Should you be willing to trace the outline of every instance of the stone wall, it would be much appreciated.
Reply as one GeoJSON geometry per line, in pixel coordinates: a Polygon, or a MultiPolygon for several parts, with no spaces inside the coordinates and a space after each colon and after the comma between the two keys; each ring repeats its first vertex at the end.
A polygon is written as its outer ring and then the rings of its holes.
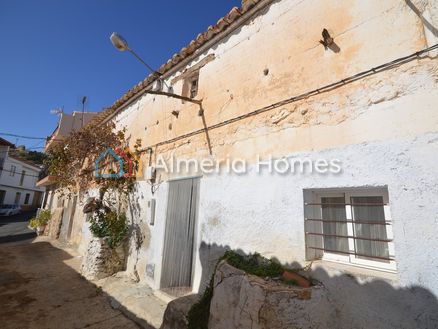
{"type": "Polygon", "coordinates": [[[111,249],[104,238],[92,238],[89,243],[87,250],[82,262],[81,273],[84,277],[90,280],[96,280],[104,278],[114,274],[124,269],[125,252],[123,246],[121,246],[115,249],[111,249]]]}
{"type": "Polygon", "coordinates": [[[47,235],[55,239],[57,239],[59,236],[62,222],[62,218],[64,209],[63,207],[60,207],[56,208],[52,208],[51,211],[51,217],[45,229],[45,235],[47,235]]]}

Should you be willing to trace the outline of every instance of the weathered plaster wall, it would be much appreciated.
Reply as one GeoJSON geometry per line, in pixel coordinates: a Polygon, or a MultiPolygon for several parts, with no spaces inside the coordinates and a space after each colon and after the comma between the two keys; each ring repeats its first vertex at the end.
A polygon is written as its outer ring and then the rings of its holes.
{"type": "MultiPolygon", "coordinates": [[[[204,176],[201,180],[199,215],[197,224],[194,287],[196,291],[205,278],[206,262],[202,253],[202,244],[222,252],[226,248],[236,248],[248,252],[257,251],[268,257],[275,257],[283,262],[305,264],[303,190],[313,188],[388,186],[394,227],[395,247],[398,273],[390,281],[389,287],[418,285],[438,296],[437,258],[433,253],[438,247],[437,213],[438,167],[436,160],[438,145],[438,67],[436,57],[426,56],[326,93],[294,103],[209,131],[214,159],[237,156],[254,162],[255,156],[296,156],[313,158],[341,159],[344,171],[337,175],[258,175],[253,170],[247,175],[204,176]]],[[[319,87],[417,51],[433,43],[438,12],[435,1],[416,1],[408,4],[403,1],[300,1],[285,0],[275,2],[261,15],[194,59],[190,66],[212,53],[216,58],[201,68],[198,98],[202,100],[208,126],[319,87]],[[341,50],[337,53],[326,50],[318,43],[323,28],[328,28],[341,50]]],[[[160,173],[158,189],[153,196],[147,181],[140,180],[131,201],[131,218],[133,226],[127,272],[159,289],[169,175],[160,173]],[[157,199],[155,224],[151,226],[147,202],[152,198],[157,199]]],[[[202,128],[197,106],[166,97],[146,95],[134,102],[114,118],[119,127],[126,127],[132,145],[138,137],[147,146],[202,128]],[[177,119],[170,113],[174,110],[181,111],[177,119]]],[[[154,148],[152,163],[157,155],[202,158],[209,155],[205,134],[198,135],[154,148]]],[[[183,84],[180,80],[174,86],[175,93],[180,93],[183,84]]],[[[85,223],[81,244],[89,239],[85,223]]],[[[367,307],[364,314],[373,314],[376,309],[367,307]]],[[[182,69],[168,79],[168,83],[181,73],[182,69]]],[[[146,165],[150,160],[145,153],[143,159],[146,165]]],[[[382,276],[377,272],[370,276],[382,276]]]]}
{"type": "Polygon", "coordinates": [[[248,175],[212,176],[202,178],[200,197],[200,222],[198,227],[200,239],[206,243],[239,248],[246,252],[258,251],[269,257],[276,257],[284,263],[305,262],[303,189],[319,188],[388,186],[390,197],[390,208],[394,223],[395,250],[400,281],[403,284],[420,284],[432,288],[438,295],[438,277],[434,269],[438,264],[437,259],[433,256],[434,250],[438,245],[435,238],[438,209],[436,202],[438,182],[438,167],[435,158],[438,147],[438,134],[429,134],[419,137],[372,143],[366,143],[317,152],[294,154],[290,156],[312,158],[341,159],[344,172],[334,175],[299,175],[257,174],[254,167],[248,175]]]}
{"type": "MultiPolygon", "coordinates": [[[[211,125],[251,111],[278,101],[328,84],[402,56],[412,53],[426,46],[424,27],[417,15],[402,1],[359,1],[322,3],[318,1],[283,1],[275,2],[263,15],[257,17],[211,49],[199,55],[192,65],[211,53],[216,59],[206,64],[200,71],[199,98],[203,100],[207,124],[211,125]],[[330,30],[341,50],[338,54],[327,50],[318,43],[324,27],[330,30]],[[269,69],[268,75],[264,75],[264,69],[269,69]]],[[[259,152],[288,152],[353,143],[350,130],[341,134],[336,130],[337,140],[321,146],[318,137],[327,133],[327,128],[356,117],[366,111],[370,105],[384,102],[414,93],[435,84],[436,68],[433,61],[425,59],[369,78],[320,96],[279,108],[273,111],[210,132],[212,145],[215,149],[214,156],[239,153],[245,148],[245,156],[253,156],[255,149],[259,152]],[[267,133],[275,142],[281,137],[281,143],[268,143],[264,140],[267,133]],[[282,143],[292,137],[295,143],[282,143]]],[[[147,95],[141,98],[120,114],[116,119],[121,126],[127,126],[133,144],[136,138],[141,138],[145,147],[203,127],[202,121],[197,115],[198,106],[159,96],[147,95]],[[171,115],[172,110],[180,110],[178,119],[171,115]]],[[[200,135],[161,147],[155,151],[161,154],[176,149],[177,154],[187,156],[207,154],[205,135],[200,135]]],[[[387,138],[387,134],[382,136],[374,131],[364,136],[357,136],[358,141],[387,138]]],[[[174,87],[175,93],[181,93],[182,81],[178,81],[174,87]]],[[[431,123],[423,127],[422,122],[413,129],[430,130],[431,123]]],[[[177,77],[181,70],[170,78],[177,77]]]]}
{"type": "MultiPolygon", "coordinates": [[[[316,158],[322,155],[344,159],[345,170],[341,175],[330,177],[281,177],[248,175],[244,177],[203,177],[201,184],[198,248],[201,241],[251,251],[258,251],[286,262],[304,261],[302,189],[312,187],[389,186],[396,221],[395,236],[404,236],[396,245],[396,253],[401,254],[398,266],[401,282],[405,284],[416,282],[419,276],[412,271],[412,265],[432,266],[429,253],[411,248],[419,236],[435,233],[427,221],[405,232],[403,228],[411,222],[409,218],[418,216],[418,208],[429,221],[434,221],[432,204],[419,206],[418,192],[431,201],[435,195],[430,187],[425,189],[422,182],[433,182],[436,166],[428,160],[436,145],[433,139],[425,141],[428,132],[438,131],[438,113],[435,108],[438,97],[438,68],[435,57],[423,57],[326,93],[210,131],[213,159],[238,156],[254,161],[255,155],[280,157],[299,154],[316,158]],[[427,162],[420,174],[414,164],[427,162]],[[403,205],[411,204],[414,210],[398,209],[403,205]],[[405,189],[416,191],[409,195],[405,189]],[[415,136],[423,136],[418,142],[415,136]]],[[[426,34],[435,32],[429,26],[436,23],[436,5],[429,1],[408,4],[402,1],[276,1],[263,13],[199,56],[190,65],[211,54],[216,58],[201,68],[198,98],[203,100],[207,125],[211,125],[335,81],[421,49],[431,44],[426,34]],[[341,50],[337,53],[325,49],[318,43],[323,28],[328,28],[341,50]],[[429,12],[429,25],[415,9],[429,12]]],[[[126,127],[132,143],[140,137],[145,147],[203,127],[196,105],[158,96],[146,95],[134,102],[114,119],[119,127],[126,127]],[[181,111],[177,119],[171,114],[172,110],[181,111]]],[[[167,193],[166,175],[162,174],[159,179],[163,181],[154,197],[147,182],[139,182],[136,200],[139,208],[132,215],[142,237],[141,247],[133,249],[127,268],[158,287],[159,279],[167,193]],[[148,225],[146,203],[152,196],[157,200],[155,226],[148,225]],[[144,274],[146,264],[154,264],[154,280],[144,274]]],[[[157,154],[169,156],[172,151],[179,157],[201,158],[209,155],[205,135],[199,135],[154,148],[154,158],[157,154]]],[[[426,286],[436,286],[436,277],[428,270],[420,275],[426,286]]],[[[176,93],[181,93],[182,80],[173,85],[176,93]]],[[[195,288],[200,281],[198,260],[195,288]]],[[[168,83],[180,74],[182,70],[168,79],[168,83]]],[[[145,154],[142,158],[146,164],[150,159],[145,154]]]]}

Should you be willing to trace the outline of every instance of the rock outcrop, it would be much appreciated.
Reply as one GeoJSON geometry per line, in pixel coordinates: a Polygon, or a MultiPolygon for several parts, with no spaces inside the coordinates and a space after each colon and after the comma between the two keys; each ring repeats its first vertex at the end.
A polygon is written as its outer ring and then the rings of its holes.
{"type": "Polygon", "coordinates": [[[311,328],[334,328],[335,312],[327,297],[327,292],[323,286],[315,286],[308,288],[297,287],[274,281],[267,281],[257,276],[249,275],[243,271],[235,268],[224,261],[218,266],[214,279],[214,291],[210,308],[209,329],[232,329],[236,328],[271,329],[298,328],[302,329],[311,328]]]}
{"type": "Polygon", "coordinates": [[[195,294],[193,295],[185,296],[174,300],[170,302],[167,306],[166,310],[163,317],[163,321],[162,325],[160,329],[188,329],[188,321],[187,316],[189,311],[193,304],[197,302],[199,298],[199,296],[195,294]]]}

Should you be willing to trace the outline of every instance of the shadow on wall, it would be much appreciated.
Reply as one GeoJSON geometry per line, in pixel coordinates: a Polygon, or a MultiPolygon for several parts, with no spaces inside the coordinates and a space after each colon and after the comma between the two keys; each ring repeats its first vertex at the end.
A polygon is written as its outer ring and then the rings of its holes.
{"type": "Polygon", "coordinates": [[[143,194],[139,191],[137,183],[134,186],[134,191],[128,195],[128,210],[130,213],[130,220],[128,224],[129,230],[127,236],[128,237],[126,243],[124,244],[125,248],[125,253],[126,255],[125,260],[124,269],[127,269],[130,255],[131,255],[131,251],[135,253],[134,270],[133,268],[134,274],[138,280],[140,279],[137,272],[137,265],[139,258],[139,254],[145,238],[146,238],[139,223],[141,222],[142,214],[140,205],[141,201],[140,199],[144,199],[143,194]]]}
{"type": "MultiPolygon", "coordinates": [[[[356,277],[349,274],[344,274],[331,276],[327,271],[321,268],[317,268],[313,270],[301,271],[303,275],[319,281],[327,289],[328,298],[332,304],[337,318],[337,328],[426,328],[438,328],[438,301],[435,295],[428,290],[420,286],[413,286],[401,288],[395,288],[388,282],[378,278],[370,278],[366,280],[361,277],[356,277]]],[[[202,242],[199,251],[200,259],[202,266],[201,293],[208,284],[218,260],[230,247],[202,242]]],[[[187,304],[193,297],[189,296],[180,298],[172,302],[169,306],[187,304]]],[[[288,268],[302,268],[299,263],[282,264],[288,268]]],[[[236,252],[244,254],[241,250],[236,252]]]]}

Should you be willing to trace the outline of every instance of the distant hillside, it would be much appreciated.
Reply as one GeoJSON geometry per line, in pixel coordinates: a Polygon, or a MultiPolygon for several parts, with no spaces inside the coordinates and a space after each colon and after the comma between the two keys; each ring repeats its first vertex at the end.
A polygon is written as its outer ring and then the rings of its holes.
{"type": "Polygon", "coordinates": [[[21,149],[10,149],[10,150],[9,154],[14,157],[21,158],[21,159],[35,163],[37,165],[42,165],[44,160],[47,157],[44,153],[36,151],[29,151],[21,149]]]}

